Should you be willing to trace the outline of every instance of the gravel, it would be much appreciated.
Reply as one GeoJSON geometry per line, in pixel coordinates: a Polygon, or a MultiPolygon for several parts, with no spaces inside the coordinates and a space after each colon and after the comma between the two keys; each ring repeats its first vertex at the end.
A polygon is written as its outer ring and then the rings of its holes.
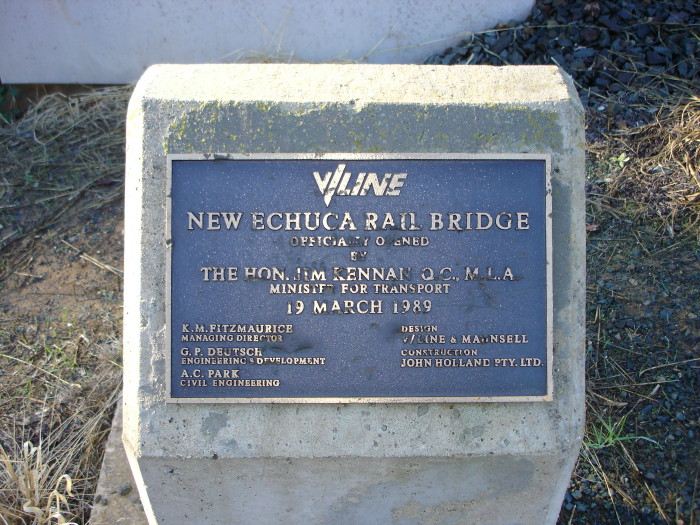
{"type": "Polygon", "coordinates": [[[492,30],[472,35],[458,44],[428,58],[427,64],[471,64],[506,65],[559,64],[576,80],[582,102],[589,109],[630,126],[643,123],[655,113],[655,99],[673,94],[681,84],[700,83],[700,70],[698,28],[700,17],[700,2],[689,0],[666,1],[624,0],[575,1],[557,0],[542,0],[537,2],[531,16],[522,23],[503,24],[492,30]]]}
{"type": "MultiPolygon", "coordinates": [[[[574,78],[587,114],[588,165],[587,326],[587,355],[588,423],[586,439],[561,509],[559,523],[700,524],[700,385],[700,249],[696,210],[653,207],[655,201],[674,202],[668,195],[613,194],[613,185],[607,182],[614,172],[643,165],[638,158],[620,162],[612,153],[643,151],[646,157],[657,153],[652,149],[625,150],[636,135],[622,134],[656,120],[663,105],[681,104],[682,97],[700,93],[700,1],[607,0],[587,1],[539,0],[527,21],[507,24],[471,36],[426,60],[427,64],[485,64],[489,65],[558,64],[574,78]]],[[[664,181],[649,185],[647,194],[664,192],[664,181]]],[[[673,167],[658,167],[658,178],[673,176],[673,167]]]]}

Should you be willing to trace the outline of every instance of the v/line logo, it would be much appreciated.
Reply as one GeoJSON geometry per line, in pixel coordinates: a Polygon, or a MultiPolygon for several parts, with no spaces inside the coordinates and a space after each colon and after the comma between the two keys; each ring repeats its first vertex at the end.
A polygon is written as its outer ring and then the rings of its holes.
{"type": "Polygon", "coordinates": [[[365,196],[371,188],[375,196],[398,196],[405,181],[408,173],[385,173],[381,180],[376,173],[359,172],[351,185],[352,173],[345,171],[346,164],[339,164],[334,172],[326,172],[324,177],[318,172],[313,173],[315,180],[328,208],[333,196],[365,196]]]}

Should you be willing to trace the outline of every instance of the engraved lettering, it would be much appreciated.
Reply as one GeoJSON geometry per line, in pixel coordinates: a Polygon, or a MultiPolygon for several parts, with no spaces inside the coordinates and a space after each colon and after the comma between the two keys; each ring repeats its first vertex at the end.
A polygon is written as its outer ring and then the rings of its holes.
{"type": "Polygon", "coordinates": [[[195,214],[191,212],[187,212],[188,222],[188,230],[194,230],[195,226],[200,230],[206,229],[208,231],[221,230],[220,218],[224,218],[224,230],[237,230],[239,226],[243,213],[241,212],[198,212],[195,214]],[[207,218],[206,223],[206,228],[204,226],[205,223],[204,218],[205,214],[207,218]]]}
{"type": "Polygon", "coordinates": [[[313,314],[383,314],[383,300],[361,300],[357,301],[351,300],[324,300],[322,301],[314,300],[313,305],[313,314]]]}
{"type": "Polygon", "coordinates": [[[388,268],[366,267],[334,267],[332,270],[332,280],[337,281],[396,281],[411,280],[412,269],[410,267],[388,268]]]}
{"type": "Polygon", "coordinates": [[[239,374],[240,370],[238,369],[209,369],[207,377],[210,378],[215,378],[219,379],[224,378],[239,378],[239,374]]]}

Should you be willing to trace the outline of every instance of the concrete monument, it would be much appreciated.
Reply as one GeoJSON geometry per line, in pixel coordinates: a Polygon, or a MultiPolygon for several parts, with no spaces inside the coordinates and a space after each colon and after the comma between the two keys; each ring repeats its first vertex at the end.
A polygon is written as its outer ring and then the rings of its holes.
{"type": "Polygon", "coordinates": [[[554,523],[581,443],[584,414],[584,327],[585,251],[583,176],[583,112],[570,79],[555,67],[304,65],[166,65],[149,68],[137,86],[130,104],[127,126],[124,347],[124,443],[150,523],[554,523]]]}

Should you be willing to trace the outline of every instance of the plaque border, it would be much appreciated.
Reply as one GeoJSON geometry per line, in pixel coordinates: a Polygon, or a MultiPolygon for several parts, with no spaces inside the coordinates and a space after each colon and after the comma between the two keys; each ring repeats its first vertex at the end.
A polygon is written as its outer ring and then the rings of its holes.
{"type": "Polygon", "coordinates": [[[165,286],[165,332],[164,337],[166,369],[166,393],[165,402],[169,404],[337,404],[410,403],[496,403],[553,401],[553,267],[551,154],[527,153],[449,153],[170,153],[166,154],[166,189],[165,240],[166,267],[165,286]],[[545,164],[545,225],[546,289],[547,393],[542,396],[507,396],[395,397],[339,397],[307,398],[241,398],[221,397],[193,398],[171,397],[171,366],[172,352],[171,329],[172,241],[171,219],[172,215],[172,162],[181,160],[407,160],[543,160],[545,164]]]}

